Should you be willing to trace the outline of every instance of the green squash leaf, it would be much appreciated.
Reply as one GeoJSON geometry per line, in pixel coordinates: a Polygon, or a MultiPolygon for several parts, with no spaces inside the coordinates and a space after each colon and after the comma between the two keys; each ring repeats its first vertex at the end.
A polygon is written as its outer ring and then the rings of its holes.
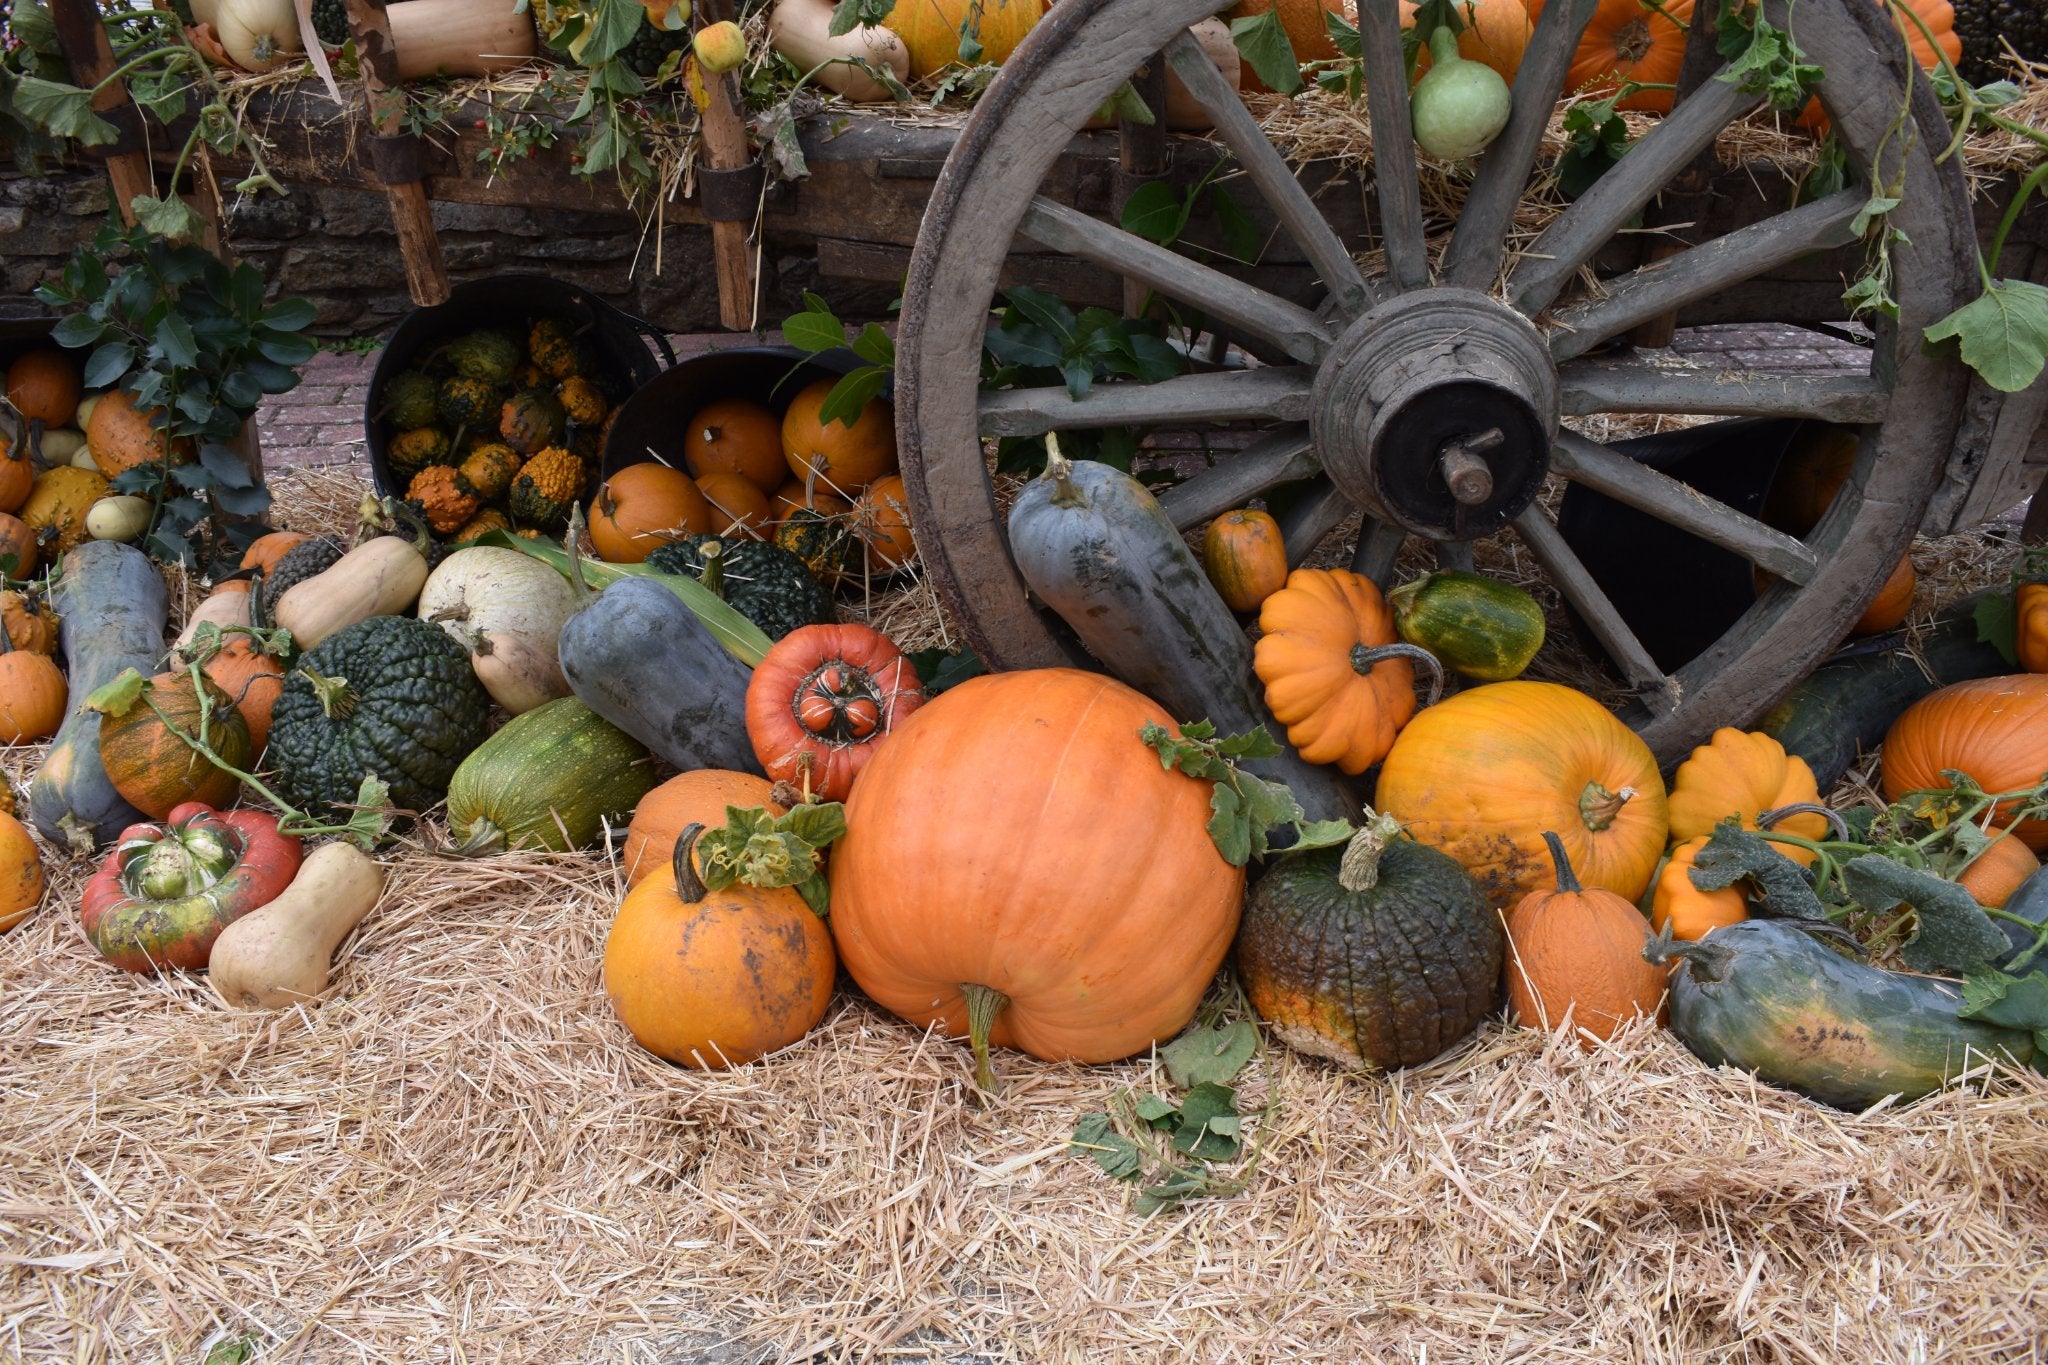
{"type": "Polygon", "coordinates": [[[1143,1152],[1135,1143],[1114,1131],[1111,1117],[1103,1112],[1085,1115],[1077,1124],[1069,1142],[1069,1150],[1092,1158],[1104,1172],[1113,1178],[1128,1181],[1135,1181],[1143,1175],[1143,1152]]]}
{"type": "Polygon", "coordinates": [[[1273,834],[1288,830],[1293,837],[1281,839],[1279,846],[1288,850],[1327,846],[1347,839],[1352,827],[1345,820],[1310,822],[1289,788],[1239,769],[1236,760],[1273,757],[1282,750],[1261,725],[1242,735],[1216,739],[1214,723],[1204,720],[1184,724],[1178,737],[1155,723],[1140,728],[1138,739],[1159,753],[1163,767],[1215,783],[1208,830],[1221,855],[1233,866],[1243,867],[1254,855],[1263,858],[1273,847],[1273,834]]]}
{"type": "Polygon", "coordinates": [[[2012,667],[2017,667],[2017,615],[2013,598],[2001,592],[1983,594],[1972,611],[1977,641],[1991,645],[2012,667]]]}
{"type": "Polygon", "coordinates": [[[1156,1128],[1173,1129],[1180,1121],[1180,1108],[1170,1101],[1157,1095],[1147,1094],[1137,1101],[1135,1111],[1139,1119],[1156,1128]]]}
{"type": "Polygon", "coordinates": [[[1926,328],[1923,336],[1930,344],[1955,339],[1962,361],[1992,387],[2004,393],[2019,393],[2034,383],[2048,363],[2048,286],[2029,281],[1999,279],[1988,282],[1982,295],[1926,328]]]}
{"type": "Polygon", "coordinates": [[[85,701],[86,709],[117,717],[125,716],[149,689],[149,681],[135,669],[129,668],[90,694],[85,701]]]}
{"type": "Polygon", "coordinates": [[[1722,822],[1696,857],[1689,876],[1695,887],[1703,891],[1719,890],[1745,880],[1753,890],[1753,902],[1764,917],[1825,921],[1827,911],[1814,890],[1806,871],[1759,834],[1743,829],[1733,820],[1722,822]]]}
{"type": "Polygon", "coordinates": [[[1264,84],[1279,95],[1291,95],[1302,88],[1300,62],[1282,23],[1279,9],[1275,7],[1260,15],[1230,20],[1230,30],[1233,43],[1264,84]]]}
{"type": "Polygon", "coordinates": [[[1237,1110],[1235,1092],[1227,1086],[1206,1082],[1193,1086],[1179,1107],[1180,1120],[1173,1131],[1172,1144],[1175,1149],[1205,1161],[1228,1160],[1238,1156],[1241,1120],[1237,1110]]]}
{"type": "Polygon", "coordinates": [[[1901,958],[1910,968],[1920,972],[1962,974],[1981,971],[2010,951],[2005,935],[1968,893],[1959,885],[1876,854],[1862,854],[1843,865],[1844,886],[1862,907],[1879,913],[1910,905],[1915,917],[1914,934],[1901,949],[1901,958]]]}
{"type": "Polygon", "coordinates": [[[800,805],[779,817],[769,815],[765,809],[728,807],[726,826],[701,833],[695,849],[701,864],[700,877],[708,891],[719,891],[738,883],[760,888],[795,887],[813,912],[823,919],[829,909],[829,886],[821,870],[820,853],[846,833],[843,805],[833,802],[800,805]]]}
{"type": "Polygon", "coordinates": [[[1258,1041],[1257,1029],[1248,1021],[1239,1021],[1222,1028],[1192,1026],[1161,1050],[1160,1057],[1173,1084],[1183,1089],[1204,1083],[1229,1084],[1255,1053],[1258,1041]]]}
{"type": "Polygon", "coordinates": [[[1963,1003],[1957,1012],[1960,1017],[1978,1019],[1997,1026],[2040,1032],[2048,1029],[2048,974],[2038,970],[2021,979],[1999,971],[1970,974],[1963,981],[1963,1003]]]}

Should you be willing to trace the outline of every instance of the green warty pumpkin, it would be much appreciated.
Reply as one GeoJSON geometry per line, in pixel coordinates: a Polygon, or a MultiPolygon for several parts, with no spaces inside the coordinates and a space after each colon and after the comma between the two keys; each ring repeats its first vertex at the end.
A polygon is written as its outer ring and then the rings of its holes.
{"type": "Polygon", "coordinates": [[[657,548],[647,557],[647,566],[664,573],[686,574],[699,579],[775,640],[803,626],[833,621],[831,597],[795,555],[765,542],[691,535],[657,548]],[[716,555],[706,555],[707,545],[718,545],[716,555]]]}

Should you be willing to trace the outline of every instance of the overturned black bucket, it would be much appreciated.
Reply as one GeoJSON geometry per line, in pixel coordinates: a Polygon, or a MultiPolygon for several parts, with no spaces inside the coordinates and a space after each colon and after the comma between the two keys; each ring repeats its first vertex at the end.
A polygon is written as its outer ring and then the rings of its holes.
{"type": "MultiPolygon", "coordinates": [[[[799,391],[821,378],[836,378],[867,363],[848,349],[841,348],[814,354],[790,346],[737,346],[684,359],[637,390],[619,409],[602,449],[602,467],[605,478],[624,467],[651,461],[685,469],[685,443],[691,417],[715,400],[735,399],[753,402],[779,415],[799,391]]],[[[891,397],[887,386],[879,396],[891,397]]]]}
{"type": "Polygon", "coordinates": [[[446,303],[410,311],[393,332],[375,366],[365,405],[365,434],[375,485],[380,495],[402,494],[388,473],[386,447],[395,430],[379,413],[389,382],[449,340],[480,328],[499,327],[514,330],[523,338],[530,323],[543,318],[557,319],[592,348],[598,361],[600,385],[615,404],[623,402],[676,363],[673,349],[660,329],[576,285],[541,275],[498,275],[457,284],[446,303]]]}
{"type": "MultiPolygon", "coordinates": [[[[1572,484],[1561,503],[1557,520],[1559,531],[1659,668],[1671,673],[1700,655],[1729,632],[1757,598],[1753,566],[1747,559],[1581,485],[1572,484]]],[[[1611,449],[1672,477],[1748,516],[1758,516],[1780,463],[1807,421],[1793,418],[1743,418],[1613,443],[1611,449]]]]}

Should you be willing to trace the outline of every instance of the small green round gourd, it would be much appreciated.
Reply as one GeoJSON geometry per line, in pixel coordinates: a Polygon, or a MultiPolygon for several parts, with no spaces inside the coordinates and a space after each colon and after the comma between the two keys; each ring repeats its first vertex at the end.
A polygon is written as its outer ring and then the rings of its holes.
{"type": "Polygon", "coordinates": [[[1429,39],[1432,64],[1412,93],[1411,111],[1415,141],[1424,151],[1441,160],[1456,160],[1475,156],[1490,144],[1505,127],[1512,107],[1508,83],[1488,65],[1460,57],[1456,36],[1447,28],[1438,28],[1429,39]]]}
{"type": "Polygon", "coordinates": [[[1355,1068],[1393,1069],[1428,1062],[1462,1039],[1499,1007],[1505,940],[1500,918],[1456,861],[1433,848],[1398,837],[1398,820],[1368,811],[1365,825],[1342,850],[1330,847],[1284,858],[1258,883],[1242,920],[1237,945],[1239,971],[1254,1007],[1282,1039],[1295,1050],[1355,1068]]]}
{"type": "Polygon", "coordinates": [[[1543,644],[1546,630],[1542,608],[1529,593],[1519,587],[1479,574],[1456,570],[1440,570],[1389,591],[1387,598],[1399,634],[1405,642],[1427,650],[1447,667],[1462,676],[1484,682],[1506,681],[1521,676],[1543,644]]]}

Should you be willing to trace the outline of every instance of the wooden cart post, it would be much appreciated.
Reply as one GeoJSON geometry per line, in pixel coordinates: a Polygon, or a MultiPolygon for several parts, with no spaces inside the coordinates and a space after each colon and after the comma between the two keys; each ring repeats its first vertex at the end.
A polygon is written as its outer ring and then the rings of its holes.
{"type": "MultiPolygon", "coordinates": [[[[702,142],[705,164],[696,172],[700,202],[711,229],[722,326],[733,331],[753,330],[756,322],[757,271],[749,239],[760,201],[764,172],[752,154],[737,71],[716,74],[702,73],[707,99],[701,113],[702,142]]],[[[732,0],[701,0],[695,8],[695,23],[700,27],[736,18],[732,0]]]]}
{"type": "Polygon", "coordinates": [[[132,226],[135,221],[131,201],[139,195],[152,195],[154,190],[147,148],[143,137],[139,109],[131,102],[124,80],[105,80],[114,69],[114,57],[97,7],[89,0],[49,0],[49,10],[61,48],[76,84],[90,88],[105,82],[91,98],[92,111],[120,130],[115,143],[91,152],[104,158],[123,221],[132,226]]]}
{"type": "Polygon", "coordinates": [[[403,131],[403,86],[383,0],[346,0],[349,23],[359,56],[370,117],[376,130],[369,147],[375,176],[383,184],[392,214],[411,299],[420,307],[433,306],[446,301],[451,291],[423,180],[424,172],[418,138],[403,131]]]}

